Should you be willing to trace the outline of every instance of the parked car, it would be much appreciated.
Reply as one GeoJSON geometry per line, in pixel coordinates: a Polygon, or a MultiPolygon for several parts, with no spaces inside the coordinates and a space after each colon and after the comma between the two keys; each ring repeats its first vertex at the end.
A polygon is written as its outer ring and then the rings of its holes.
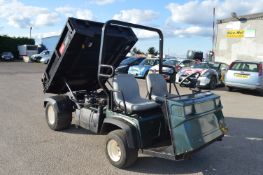
{"type": "Polygon", "coordinates": [[[137,57],[139,58],[133,57],[128,57],[122,61],[119,66],[115,69],[115,73],[117,74],[122,73],[128,73],[128,70],[130,66],[132,66],[140,64],[145,58],[143,57],[137,57]]]}
{"type": "Polygon", "coordinates": [[[42,53],[32,55],[31,57],[31,61],[38,62],[40,62],[41,59],[45,57],[46,57],[44,60],[48,59],[47,58],[47,57],[51,57],[52,52],[48,50],[45,50],[41,52],[42,53]]]}
{"type": "Polygon", "coordinates": [[[12,52],[3,52],[1,55],[1,60],[6,61],[13,61],[14,59],[14,54],[13,56],[12,52]]]}
{"type": "Polygon", "coordinates": [[[41,63],[48,64],[49,60],[51,59],[51,55],[46,55],[48,56],[43,56],[40,60],[39,62],[41,63]]]}
{"type": "Polygon", "coordinates": [[[201,88],[205,88],[214,89],[218,86],[220,85],[224,85],[224,76],[228,68],[228,65],[224,63],[218,62],[203,62],[192,65],[190,68],[181,69],[177,74],[176,77],[176,82],[180,82],[181,81],[186,77],[191,74],[196,73],[200,73],[200,77],[196,77],[197,79],[196,83],[197,82],[196,86],[201,88]]]}
{"type": "Polygon", "coordinates": [[[144,59],[139,65],[131,66],[128,71],[128,74],[131,74],[135,76],[136,77],[141,78],[145,78],[147,75],[149,71],[149,70],[151,67],[156,65],[159,64],[159,59],[157,58],[152,58],[150,59],[144,59]]]}
{"type": "MultiPolygon", "coordinates": [[[[167,59],[167,60],[163,62],[163,65],[173,66],[174,67],[176,72],[178,72],[181,68],[185,67],[189,67],[195,63],[195,61],[194,60],[184,59],[167,59]]],[[[170,80],[170,75],[173,74],[173,70],[172,68],[164,67],[163,66],[163,70],[162,68],[164,78],[168,81],[170,80]]],[[[149,73],[159,73],[159,65],[154,65],[156,66],[151,67],[149,71],[149,73]]]]}
{"type": "Polygon", "coordinates": [[[234,61],[230,66],[225,76],[225,83],[229,90],[230,91],[232,91],[234,87],[235,88],[240,88],[244,89],[257,90],[263,95],[263,72],[262,68],[263,62],[255,61],[234,61]]]}

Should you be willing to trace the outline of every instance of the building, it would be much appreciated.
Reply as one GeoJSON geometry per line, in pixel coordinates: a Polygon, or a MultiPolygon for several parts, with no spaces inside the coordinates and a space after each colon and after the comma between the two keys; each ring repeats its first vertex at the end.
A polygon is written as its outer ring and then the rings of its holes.
{"type": "Polygon", "coordinates": [[[56,36],[45,37],[41,39],[41,44],[42,44],[48,49],[46,50],[54,51],[60,37],[59,35],[54,35],[56,36]]]}
{"type": "Polygon", "coordinates": [[[263,13],[251,14],[250,15],[238,16],[234,13],[232,13],[232,17],[230,18],[219,20],[217,22],[217,26],[214,51],[215,61],[219,61],[224,62],[229,64],[235,60],[263,60],[263,13]]]}

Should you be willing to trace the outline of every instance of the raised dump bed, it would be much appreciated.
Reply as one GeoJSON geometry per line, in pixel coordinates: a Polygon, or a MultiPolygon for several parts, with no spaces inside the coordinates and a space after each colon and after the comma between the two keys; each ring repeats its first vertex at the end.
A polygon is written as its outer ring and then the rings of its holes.
{"type": "MultiPolygon", "coordinates": [[[[73,91],[82,90],[93,91],[100,88],[97,76],[99,60],[99,55],[101,40],[101,36],[103,25],[102,23],[92,21],[69,18],[64,28],[60,38],[42,79],[43,83],[44,92],[49,93],[61,94],[68,92],[65,82],[65,80],[73,91]]],[[[104,54],[104,63],[116,67],[122,60],[138,40],[131,28],[119,26],[110,26],[107,30],[105,38],[107,43],[104,54]]]]}

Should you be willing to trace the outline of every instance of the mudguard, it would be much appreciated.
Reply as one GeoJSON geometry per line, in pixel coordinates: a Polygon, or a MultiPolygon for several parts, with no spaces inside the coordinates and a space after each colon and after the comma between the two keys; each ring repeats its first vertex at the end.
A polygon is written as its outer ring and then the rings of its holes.
{"type": "Polygon", "coordinates": [[[68,96],[62,95],[56,95],[58,96],[53,96],[45,98],[44,103],[44,108],[45,108],[48,102],[52,104],[56,110],[60,113],[61,112],[65,112],[65,111],[69,112],[73,112],[74,110],[74,103],[70,100],[68,96]]]}
{"type": "Polygon", "coordinates": [[[110,127],[114,127],[116,130],[116,128],[120,128],[125,131],[127,138],[127,143],[129,148],[138,148],[140,147],[139,138],[139,134],[137,133],[137,129],[130,123],[125,120],[124,120],[120,118],[108,117],[109,118],[105,118],[102,125],[101,132],[103,134],[105,134],[113,130],[109,129],[110,127]]]}

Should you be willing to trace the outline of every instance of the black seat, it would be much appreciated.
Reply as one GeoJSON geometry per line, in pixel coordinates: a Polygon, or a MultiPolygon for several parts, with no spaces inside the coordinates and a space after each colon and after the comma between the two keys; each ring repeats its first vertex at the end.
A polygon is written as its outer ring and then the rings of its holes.
{"type": "Polygon", "coordinates": [[[171,94],[169,93],[167,89],[167,85],[166,81],[162,75],[158,74],[148,74],[146,78],[147,88],[148,91],[150,95],[150,98],[157,102],[161,103],[164,102],[165,98],[168,98],[177,97],[177,95],[171,94]]]}
{"type": "Polygon", "coordinates": [[[133,113],[140,112],[148,110],[151,110],[159,107],[159,104],[156,103],[152,101],[142,98],[141,97],[139,92],[139,88],[138,84],[136,80],[132,75],[126,74],[119,74],[114,77],[113,80],[114,99],[117,104],[123,109],[125,109],[125,105],[128,113],[133,113]]]}

